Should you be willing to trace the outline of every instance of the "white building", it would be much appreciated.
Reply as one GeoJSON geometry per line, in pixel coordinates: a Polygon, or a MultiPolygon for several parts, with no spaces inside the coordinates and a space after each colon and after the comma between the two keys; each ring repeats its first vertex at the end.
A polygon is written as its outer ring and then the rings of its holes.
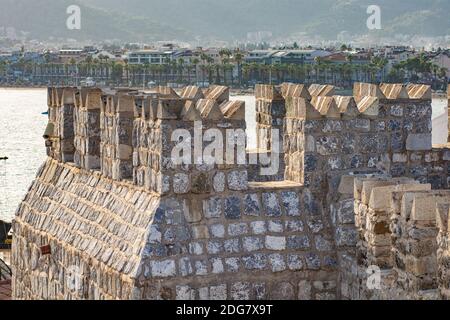
{"type": "Polygon", "coordinates": [[[128,64],[150,64],[159,65],[166,64],[174,59],[175,51],[171,50],[164,51],[155,49],[142,49],[144,50],[133,51],[129,52],[127,56],[128,56],[128,64]]]}

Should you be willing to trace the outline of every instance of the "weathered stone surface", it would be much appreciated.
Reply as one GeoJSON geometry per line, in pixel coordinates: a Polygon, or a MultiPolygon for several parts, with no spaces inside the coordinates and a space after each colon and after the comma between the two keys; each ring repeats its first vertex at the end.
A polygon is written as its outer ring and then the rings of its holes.
{"type": "Polygon", "coordinates": [[[286,241],[287,247],[287,248],[292,249],[300,250],[304,249],[308,249],[310,247],[310,243],[309,238],[305,235],[301,236],[291,236],[287,237],[287,243],[286,241]]]}
{"type": "Polygon", "coordinates": [[[282,214],[281,208],[276,194],[274,193],[264,193],[262,196],[263,201],[263,205],[267,216],[276,217],[281,216],[282,214]]]}
{"type": "Polygon", "coordinates": [[[257,216],[261,215],[261,208],[260,201],[257,194],[247,194],[244,198],[244,214],[253,216],[257,216]]]}
{"type": "Polygon", "coordinates": [[[299,216],[300,214],[300,203],[299,198],[297,193],[293,192],[282,192],[281,194],[281,198],[283,206],[288,216],[299,216]]]}
{"type": "Polygon", "coordinates": [[[250,297],[251,291],[251,287],[250,283],[239,282],[235,283],[231,286],[231,299],[234,300],[240,301],[245,300],[250,300],[251,296],[250,297]]]}
{"type": "Polygon", "coordinates": [[[246,252],[249,252],[258,251],[264,248],[264,244],[262,238],[254,237],[247,237],[243,238],[243,247],[246,252]]]}
{"type": "Polygon", "coordinates": [[[250,223],[251,231],[253,234],[257,235],[261,235],[266,233],[267,231],[266,222],[264,221],[255,221],[250,223]]]}
{"type": "Polygon", "coordinates": [[[293,285],[288,282],[281,282],[277,284],[276,284],[274,288],[272,290],[272,294],[271,299],[276,300],[293,300],[295,297],[295,293],[293,285]]]}
{"type": "Polygon", "coordinates": [[[174,276],[176,275],[175,262],[176,261],[170,260],[167,260],[163,261],[153,261],[151,264],[151,271],[153,276],[156,277],[167,277],[174,276]]]}
{"type": "Polygon", "coordinates": [[[248,270],[262,270],[266,268],[267,264],[267,255],[263,254],[254,254],[249,256],[245,256],[242,258],[244,265],[244,267],[248,270]]]}
{"type": "Polygon", "coordinates": [[[210,183],[208,174],[202,173],[198,174],[197,174],[192,177],[192,184],[191,191],[196,194],[208,193],[211,192],[211,183],[210,183]]]}
{"type": "Polygon", "coordinates": [[[431,134],[409,134],[406,141],[406,149],[409,151],[422,151],[431,150],[432,148],[432,139],[431,134]]]}
{"type": "Polygon", "coordinates": [[[352,227],[338,227],[336,231],[336,244],[339,246],[353,246],[356,244],[357,238],[357,234],[356,230],[352,227]]]}
{"type": "Polygon", "coordinates": [[[174,192],[177,194],[184,194],[189,192],[190,188],[189,176],[187,174],[179,173],[174,176],[173,180],[173,184],[174,192]]]}
{"type": "Polygon", "coordinates": [[[248,225],[245,223],[233,223],[228,226],[228,234],[231,236],[238,236],[243,235],[248,233],[248,225]]]}
{"type": "Polygon", "coordinates": [[[220,224],[215,224],[210,227],[210,232],[212,237],[215,238],[224,238],[225,236],[225,229],[224,225],[220,224]]]}
{"type": "Polygon", "coordinates": [[[287,264],[289,269],[292,270],[300,270],[303,268],[304,264],[303,260],[300,255],[293,254],[289,254],[287,258],[287,264]]]}
{"type": "Polygon", "coordinates": [[[237,197],[232,196],[234,197],[229,197],[225,199],[225,209],[224,207],[225,213],[225,217],[232,220],[239,219],[241,216],[241,198],[237,197]]]}
{"type": "MultiPolygon", "coordinates": [[[[227,87],[213,87],[204,94],[197,87],[184,90],[182,100],[173,89],[160,87],[153,93],[139,91],[115,93],[71,88],[77,94],[68,98],[74,106],[61,105],[57,88],[49,101],[49,117],[54,129],[55,141],[46,141],[49,156],[17,212],[13,240],[14,296],[20,299],[315,299],[424,299],[446,295],[448,288],[448,219],[447,194],[438,188],[448,188],[450,168],[446,146],[431,148],[431,102],[424,99],[411,100],[402,85],[382,85],[359,85],[358,97],[316,97],[312,106],[303,87],[285,86],[259,86],[256,107],[258,145],[267,149],[249,152],[248,157],[274,148],[271,129],[280,129],[282,150],[279,169],[273,176],[260,175],[260,165],[178,163],[171,153],[179,141],[171,141],[175,130],[245,130],[242,103],[228,102],[227,87]],[[83,278],[83,291],[71,292],[61,279],[72,272],[71,266],[80,266],[83,278]],[[382,290],[367,290],[367,266],[382,267],[382,290]],[[43,257],[40,248],[47,243],[51,248],[51,256],[43,257]],[[415,178],[421,185],[406,179],[391,179],[390,176],[415,178]],[[372,177],[366,184],[357,182],[361,177],[372,177]],[[200,126],[194,121],[206,118],[200,126]],[[72,160],[77,167],[65,163],[72,160]]],[[[429,93],[427,86],[411,89],[429,93]]]]}
{"type": "Polygon", "coordinates": [[[285,249],[286,247],[286,238],[284,237],[278,237],[270,236],[266,236],[265,241],[265,245],[267,249],[272,250],[280,251],[285,249]]]}
{"type": "Polygon", "coordinates": [[[213,197],[203,202],[203,208],[204,216],[207,218],[218,218],[221,216],[222,212],[223,199],[218,197],[213,197]]]}
{"type": "Polygon", "coordinates": [[[233,171],[228,174],[228,186],[230,190],[238,191],[242,191],[247,190],[248,186],[248,182],[247,171],[233,171]]]}
{"type": "Polygon", "coordinates": [[[215,191],[218,192],[223,192],[225,189],[225,174],[222,172],[218,172],[214,175],[213,182],[213,186],[215,191]]]}

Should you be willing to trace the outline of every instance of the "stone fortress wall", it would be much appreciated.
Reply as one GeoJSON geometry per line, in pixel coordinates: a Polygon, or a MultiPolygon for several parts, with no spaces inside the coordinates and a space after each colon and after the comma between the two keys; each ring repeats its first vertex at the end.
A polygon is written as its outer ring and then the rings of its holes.
{"type": "MultiPolygon", "coordinates": [[[[225,137],[231,128],[237,136],[245,130],[245,106],[243,102],[229,100],[229,88],[215,85],[206,90],[191,86],[178,93],[169,88],[159,87],[151,92],[122,89],[101,90],[94,88],[49,88],[49,127],[46,133],[47,159],[18,209],[14,223],[13,268],[13,296],[20,299],[306,299],[449,298],[447,197],[450,149],[431,145],[431,90],[428,86],[391,84],[379,85],[357,83],[353,96],[336,96],[333,86],[284,84],[280,86],[260,85],[256,86],[257,150],[246,150],[247,161],[259,155],[280,157],[279,171],[270,176],[259,174],[266,164],[199,164],[187,165],[174,163],[171,154],[178,142],[171,139],[175,130],[184,129],[191,133],[211,129],[225,137]],[[382,290],[368,288],[366,270],[373,265],[380,269],[382,290]],[[274,129],[279,131],[279,151],[275,141],[277,133],[274,129]]],[[[235,144],[233,150],[245,150],[245,145],[235,144]]],[[[205,149],[211,142],[200,140],[205,149]]],[[[195,142],[188,140],[193,153],[195,142]]]]}

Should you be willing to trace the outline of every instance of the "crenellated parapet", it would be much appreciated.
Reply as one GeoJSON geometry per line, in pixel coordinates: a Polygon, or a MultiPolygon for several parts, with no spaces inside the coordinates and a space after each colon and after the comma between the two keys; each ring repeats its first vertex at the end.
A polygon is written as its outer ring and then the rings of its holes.
{"type": "Polygon", "coordinates": [[[102,92],[100,89],[92,88],[83,88],[74,92],[75,107],[73,124],[75,134],[74,141],[75,149],[74,162],[77,167],[89,170],[100,170],[100,152],[101,134],[100,121],[101,109],[103,105],[102,92]]]}
{"type": "Polygon", "coordinates": [[[100,120],[101,136],[100,153],[102,174],[107,177],[119,181],[133,178],[133,165],[132,161],[133,149],[132,143],[133,125],[135,114],[135,103],[133,95],[123,92],[112,92],[103,96],[103,105],[102,103],[100,120]]]}
{"type": "MultiPolygon", "coordinates": [[[[447,277],[448,267],[445,262],[448,256],[446,247],[448,224],[448,214],[450,199],[450,190],[432,190],[430,184],[421,184],[409,178],[393,178],[377,176],[368,178],[362,177],[354,179],[354,196],[355,224],[359,234],[356,262],[357,275],[363,279],[360,288],[353,291],[353,298],[362,299],[429,299],[448,298],[448,288],[447,277]],[[360,296],[356,296],[355,292],[359,292],[360,296]]],[[[354,285],[353,280],[347,278],[345,282],[350,286],[354,285]]]]}
{"type": "Polygon", "coordinates": [[[49,122],[45,136],[49,156],[18,210],[14,225],[15,239],[13,247],[14,297],[21,299],[305,299],[408,299],[449,298],[448,231],[450,151],[446,146],[431,146],[431,88],[421,85],[356,83],[353,96],[341,96],[333,86],[284,83],[280,86],[258,85],[255,89],[258,150],[246,150],[245,102],[230,100],[230,88],[215,85],[205,90],[191,85],[179,91],[163,86],[148,90],[81,88],[50,88],[48,92],[49,122]],[[71,288],[60,275],[76,272],[81,280],[80,288],[71,288]],[[382,275],[379,282],[370,275],[382,275]]]}
{"type": "MultiPolygon", "coordinates": [[[[153,92],[142,92],[127,90],[103,90],[92,88],[50,88],[48,97],[49,105],[49,126],[46,133],[49,155],[59,161],[66,162],[74,162],[79,168],[99,170],[107,177],[117,180],[133,179],[136,184],[162,194],[163,184],[174,174],[170,160],[172,150],[180,141],[171,141],[173,131],[184,129],[193,134],[194,124],[199,123],[199,148],[201,158],[209,140],[203,140],[203,134],[208,131],[211,136],[209,142],[214,141],[215,134],[221,133],[224,137],[234,129],[245,135],[245,103],[238,101],[229,101],[229,88],[215,85],[204,92],[198,87],[188,87],[179,95],[171,88],[159,87],[153,92]]],[[[237,150],[231,155],[227,155],[225,150],[221,150],[221,166],[225,166],[225,161],[236,164],[238,155],[237,150]],[[235,158],[226,160],[226,156],[235,158]]],[[[240,145],[232,148],[245,150],[240,158],[245,158],[246,138],[241,136],[240,145]]],[[[194,145],[192,140],[190,164],[202,165],[194,159],[194,145]]],[[[212,181],[212,177],[207,178],[212,181]]]]}
{"type": "Polygon", "coordinates": [[[386,84],[381,85],[356,83],[353,96],[336,96],[334,87],[327,85],[313,85],[309,87],[287,83],[280,86],[256,85],[256,112],[258,149],[271,151],[274,140],[272,129],[280,131],[280,152],[285,163],[284,179],[294,181],[322,190],[325,183],[322,172],[335,172],[340,176],[343,171],[356,170],[381,169],[385,171],[392,170],[395,176],[415,175],[413,154],[431,151],[431,90],[429,86],[418,85],[386,84]]]}
{"type": "MultiPolygon", "coordinates": [[[[431,141],[431,114],[430,87],[419,85],[384,84],[380,85],[355,83],[354,96],[340,96],[335,94],[335,88],[328,85],[312,85],[308,88],[304,85],[286,83],[280,86],[256,85],[257,151],[248,153],[247,158],[266,154],[266,158],[274,155],[279,158],[279,171],[272,176],[258,177],[259,166],[247,164],[251,171],[251,181],[285,180],[299,183],[318,191],[327,188],[326,184],[346,172],[354,170],[383,170],[397,176],[410,176],[422,180],[432,172],[425,173],[416,167],[417,159],[425,159],[432,150],[431,141]]],[[[161,131],[161,125],[173,126],[177,129],[193,130],[195,121],[201,121],[205,126],[201,132],[216,129],[225,134],[227,129],[245,129],[245,108],[242,102],[229,101],[229,88],[221,86],[214,86],[206,90],[190,85],[177,94],[172,88],[158,87],[152,92],[121,90],[103,90],[92,88],[54,88],[49,90],[50,124],[57,127],[53,133],[55,144],[49,148],[49,154],[54,154],[56,159],[72,162],[85,169],[101,169],[105,176],[120,180],[133,178],[135,183],[160,193],[164,182],[160,175],[164,167],[163,149],[171,150],[178,143],[170,143],[172,131],[161,131]],[[73,135],[70,131],[73,111],[73,135]]]]}

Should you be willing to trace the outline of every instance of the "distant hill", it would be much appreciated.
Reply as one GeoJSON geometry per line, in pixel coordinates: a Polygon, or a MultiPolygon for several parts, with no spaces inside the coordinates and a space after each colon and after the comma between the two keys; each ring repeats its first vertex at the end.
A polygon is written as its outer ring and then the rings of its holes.
{"type": "Polygon", "coordinates": [[[97,40],[114,39],[132,41],[149,41],[171,39],[192,39],[192,35],[183,30],[148,18],[136,16],[107,9],[93,8],[78,1],[70,0],[0,0],[0,27],[13,27],[17,30],[29,33],[31,38],[46,40],[51,37],[58,38],[72,38],[78,40],[97,40]],[[80,6],[82,19],[81,30],[70,30],[65,27],[68,16],[66,12],[67,7],[74,4],[80,6]]]}
{"type": "MultiPolygon", "coordinates": [[[[367,7],[375,2],[370,0],[190,0],[29,0],[0,0],[0,25],[13,26],[18,29],[30,32],[35,37],[61,36],[79,39],[120,39],[129,41],[167,39],[191,40],[197,37],[230,40],[244,40],[248,32],[269,31],[276,37],[305,33],[331,39],[336,39],[336,35],[343,31],[353,34],[366,34],[367,7]],[[83,18],[83,29],[78,33],[64,28],[66,18],[65,9],[69,4],[81,3],[83,18]]],[[[376,33],[380,35],[393,35],[397,34],[439,36],[450,34],[450,20],[447,15],[450,10],[450,0],[377,0],[376,4],[381,6],[382,30],[376,33]]]]}
{"type": "Polygon", "coordinates": [[[352,34],[363,34],[367,33],[366,23],[368,16],[366,12],[369,5],[375,4],[380,5],[383,30],[379,34],[392,35],[397,33],[436,36],[450,34],[450,20],[448,16],[450,9],[450,0],[442,0],[371,0],[222,0],[91,0],[81,0],[90,5],[105,8],[109,8],[133,15],[143,15],[157,21],[164,22],[170,21],[172,25],[186,29],[197,35],[222,37],[227,39],[244,38],[248,32],[261,31],[271,31],[276,36],[288,35],[301,32],[306,32],[312,35],[316,34],[326,38],[335,38],[339,32],[346,31],[352,34]]]}

